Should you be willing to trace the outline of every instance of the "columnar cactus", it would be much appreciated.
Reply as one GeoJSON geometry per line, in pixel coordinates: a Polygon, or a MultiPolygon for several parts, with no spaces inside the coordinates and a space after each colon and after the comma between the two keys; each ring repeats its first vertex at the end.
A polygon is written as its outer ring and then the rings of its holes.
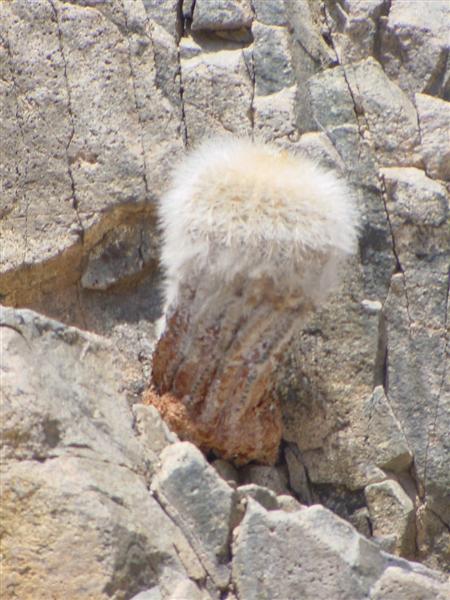
{"type": "Polygon", "coordinates": [[[357,238],[357,216],[352,196],[343,181],[302,156],[294,156],[270,146],[243,140],[226,139],[206,143],[190,155],[175,175],[172,189],[161,199],[160,214],[163,235],[162,262],[166,272],[165,327],[154,354],[151,386],[144,400],[155,405],[172,428],[179,436],[238,464],[254,461],[271,464],[276,460],[282,429],[280,406],[274,393],[275,372],[294,333],[300,329],[312,311],[336,282],[340,263],[354,251],[357,238]]]}

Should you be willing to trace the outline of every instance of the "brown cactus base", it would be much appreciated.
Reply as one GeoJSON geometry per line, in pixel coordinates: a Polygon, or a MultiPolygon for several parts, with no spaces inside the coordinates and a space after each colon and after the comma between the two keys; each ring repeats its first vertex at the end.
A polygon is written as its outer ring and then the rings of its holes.
{"type": "Polygon", "coordinates": [[[145,393],[143,401],[156,407],[171,428],[181,439],[191,441],[206,452],[210,451],[239,465],[254,461],[265,464],[275,464],[282,433],[282,421],[279,403],[274,394],[275,374],[287,344],[311,307],[301,299],[276,295],[270,281],[262,280],[245,289],[236,282],[214,293],[206,290],[186,293],[169,319],[164,333],[156,347],[153,360],[152,387],[145,393]]]}

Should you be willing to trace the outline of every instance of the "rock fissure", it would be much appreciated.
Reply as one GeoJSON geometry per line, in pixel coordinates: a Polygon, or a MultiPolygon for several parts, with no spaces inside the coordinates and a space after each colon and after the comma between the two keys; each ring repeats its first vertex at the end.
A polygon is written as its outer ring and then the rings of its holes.
{"type": "MultiPolygon", "coordinates": [[[[126,31],[125,39],[126,38],[128,57],[128,63],[133,93],[134,105],[139,124],[139,139],[142,161],[142,177],[144,185],[146,200],[149,200],[150,192],[147,175],[147,163],[146,150],[144,140],[144,121],[142,117],[140,103],[138,99],[138,93],[136,83],[136,76],[135,69],[133,65],[133,53],[131,39],[133,32],[130,30],[128,22],[128,17],[125,6],[124,0],[121,0],[121,5],[125,23],[126,31]]],[[[147,35],[147,37],[151,44],[151,38],[147,35]]]]}
{"type": "Polygon", "coordinates": [[[243,50],[242,52],[243,58],[247,71],[249,79],[251,83],[251,89],[250,104],[248,112],[249,121],[250,121],[251,138],[254,139],[255,121],[255,108],[254,101],[255,103],[256,85],[256,77],[255,72],[254,55],[252,50],[247,51],[243,50]],[[249,54],[251,58],[247,58],[249,54]]]}
{"type": "MultiPolygon", "coordinates": [[[[206,555],[203,549],[203,540],[196,534],[195,530],[187,525],[184,518],[161,493],[155,492],[154,491],[153,496],[161,508],[167,516],[174,524],[178,528],[182,531],[192,549],[203,568],[205,572],[219,589],[223,589],[223,582],[217,579],[217,576],[215,568],[211,561],[206,555]]],[[[177,554],[179,554],[179,549],[175,547],[177,554]]]]}
{"type": "MultiPolygon", "coordinates": [[[[15,105],[15,116],[24,149],[27,149],[23,127],[23,117],[20,113],[18,85],[15,74],[13,57],[9,40],[0,33],[0,38],[8,54],[9,67],[9,71],[11,75],[12,86],[14,91],[15,105]]],[[[24,248],[21,262],[26,263],[28,250],[28,238],[29,222],[28,222],[30,202],[26,189],[28,177],[29,163],[29,157],[28,152],[25,152],[24,163],[24,168],[22,190],[23,197],[25,201],[24,219],[25,223],[24,234],[24,248]]],[[[15,193],[15,202],[19,200],[20,176],[18,153],[18,148],[15,152],[17,163],[15,169],[17,176],[17,183],[15,193]]],[[[2,219],[7,214],[1,214],[2,219]]],[[[11,211],[14,209],[11,206],[11,211]]]]}
{"type": "Polygon", "coordinates": [[[67,99],[67,109],[71,128],[69,134],[68,140],[65,146],[65,151],[67,167],[67,173],[70,181],[72,206],[75,212],[79,228],[77,232],[80,238],[81,245],[83,244],[85,231],[79,210],[79,201],[77,197],[77,193],[76,186],[69,155],[69,149],[75,134],[75,119],[72,107],[71,92],[67,68],[68,66],[65,54],[63,40],[63,34],[61,29],[60,16],[55,5],[54,0],[48,0],[52,10],[57,28],[59,51],[61,55],[63,63],[63,69],[65,88],[67,99]]]}
{"type": "Polygon", "coordinates": [[[180,108],[181,112],[182,134],[184,147],[187,148],[189,145],[189,134],[186,115],[184,95],[184,89],[182,68],[181,57],[180,49],[178,44],[177,51],[177,57],[179,73],[179,88],[180,108]]]}
{"type": "Polygon", "coordinates": [[[450,271],[449,269],[448,276],[445,305],[445,312],[443,321],[444,335],[444,342],[442,354],[443,360],[442,374],[435,402],[433,419],[431,423],[425,452],[424,467],[424,482],[425,498],[427,493],[428,473],[428,457],[431,443],[433,438],[434,438],[438,422],[441,399],[444,388],[447,381],[448,370],[449,336],[449,323],[450,301],[450,271]]]}

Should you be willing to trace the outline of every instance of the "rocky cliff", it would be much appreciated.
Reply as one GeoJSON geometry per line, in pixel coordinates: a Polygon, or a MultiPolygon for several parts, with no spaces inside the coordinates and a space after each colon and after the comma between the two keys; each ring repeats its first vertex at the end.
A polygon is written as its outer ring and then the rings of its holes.
{"type": "Polygon", "coordinates": [[[2,594],[6,598],[103,598],[151,600],[354,599],[390,600],[449,597],[445,573],[450,565],[450,401],[448,300],[449,296],[450,68],[448,30],[450,11],[448,1],[379,0],[6,0],[0,3],[0,244],[2,464],[2,594]],[[238,469],[175,439],[153,408],[139,404],[149,376],[156,320],[161,313],[156,204],[185,151],[206,136],[230,133],[258,138],[310,156],[347,178],[357,199],[362,223],[358,255],[347,265],[342,286],[293,337],[277,379],[283,425],[281,454],[274,468],[254,464],[238,469]]]}

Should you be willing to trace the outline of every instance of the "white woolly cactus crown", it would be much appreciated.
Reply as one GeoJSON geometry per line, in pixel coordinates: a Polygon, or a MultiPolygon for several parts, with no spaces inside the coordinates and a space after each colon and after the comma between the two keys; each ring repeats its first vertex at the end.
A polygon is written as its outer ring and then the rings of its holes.
{"type": "Polygon", "coordinates": [[[250,280],[262,277],[270,277],[278,289],[291,293],[303,293],[315,302],[320,301],[337,280],[337,269],[341,260],[356,250],[358,219],[353,197],[345,183],[304,156],[295,156],[269,145],[242,139],[224,138],[206,142],[187,156],[183,164],[176,171],[171,188],[161,201],[159,214],[163,231],[162,261],[167,277],[166,301],[169,305],[175,303],[180,286],[193,281],[195,276],[206,269],[214,284],[231,281],[237,274],[243,274],[250,280]]]}

